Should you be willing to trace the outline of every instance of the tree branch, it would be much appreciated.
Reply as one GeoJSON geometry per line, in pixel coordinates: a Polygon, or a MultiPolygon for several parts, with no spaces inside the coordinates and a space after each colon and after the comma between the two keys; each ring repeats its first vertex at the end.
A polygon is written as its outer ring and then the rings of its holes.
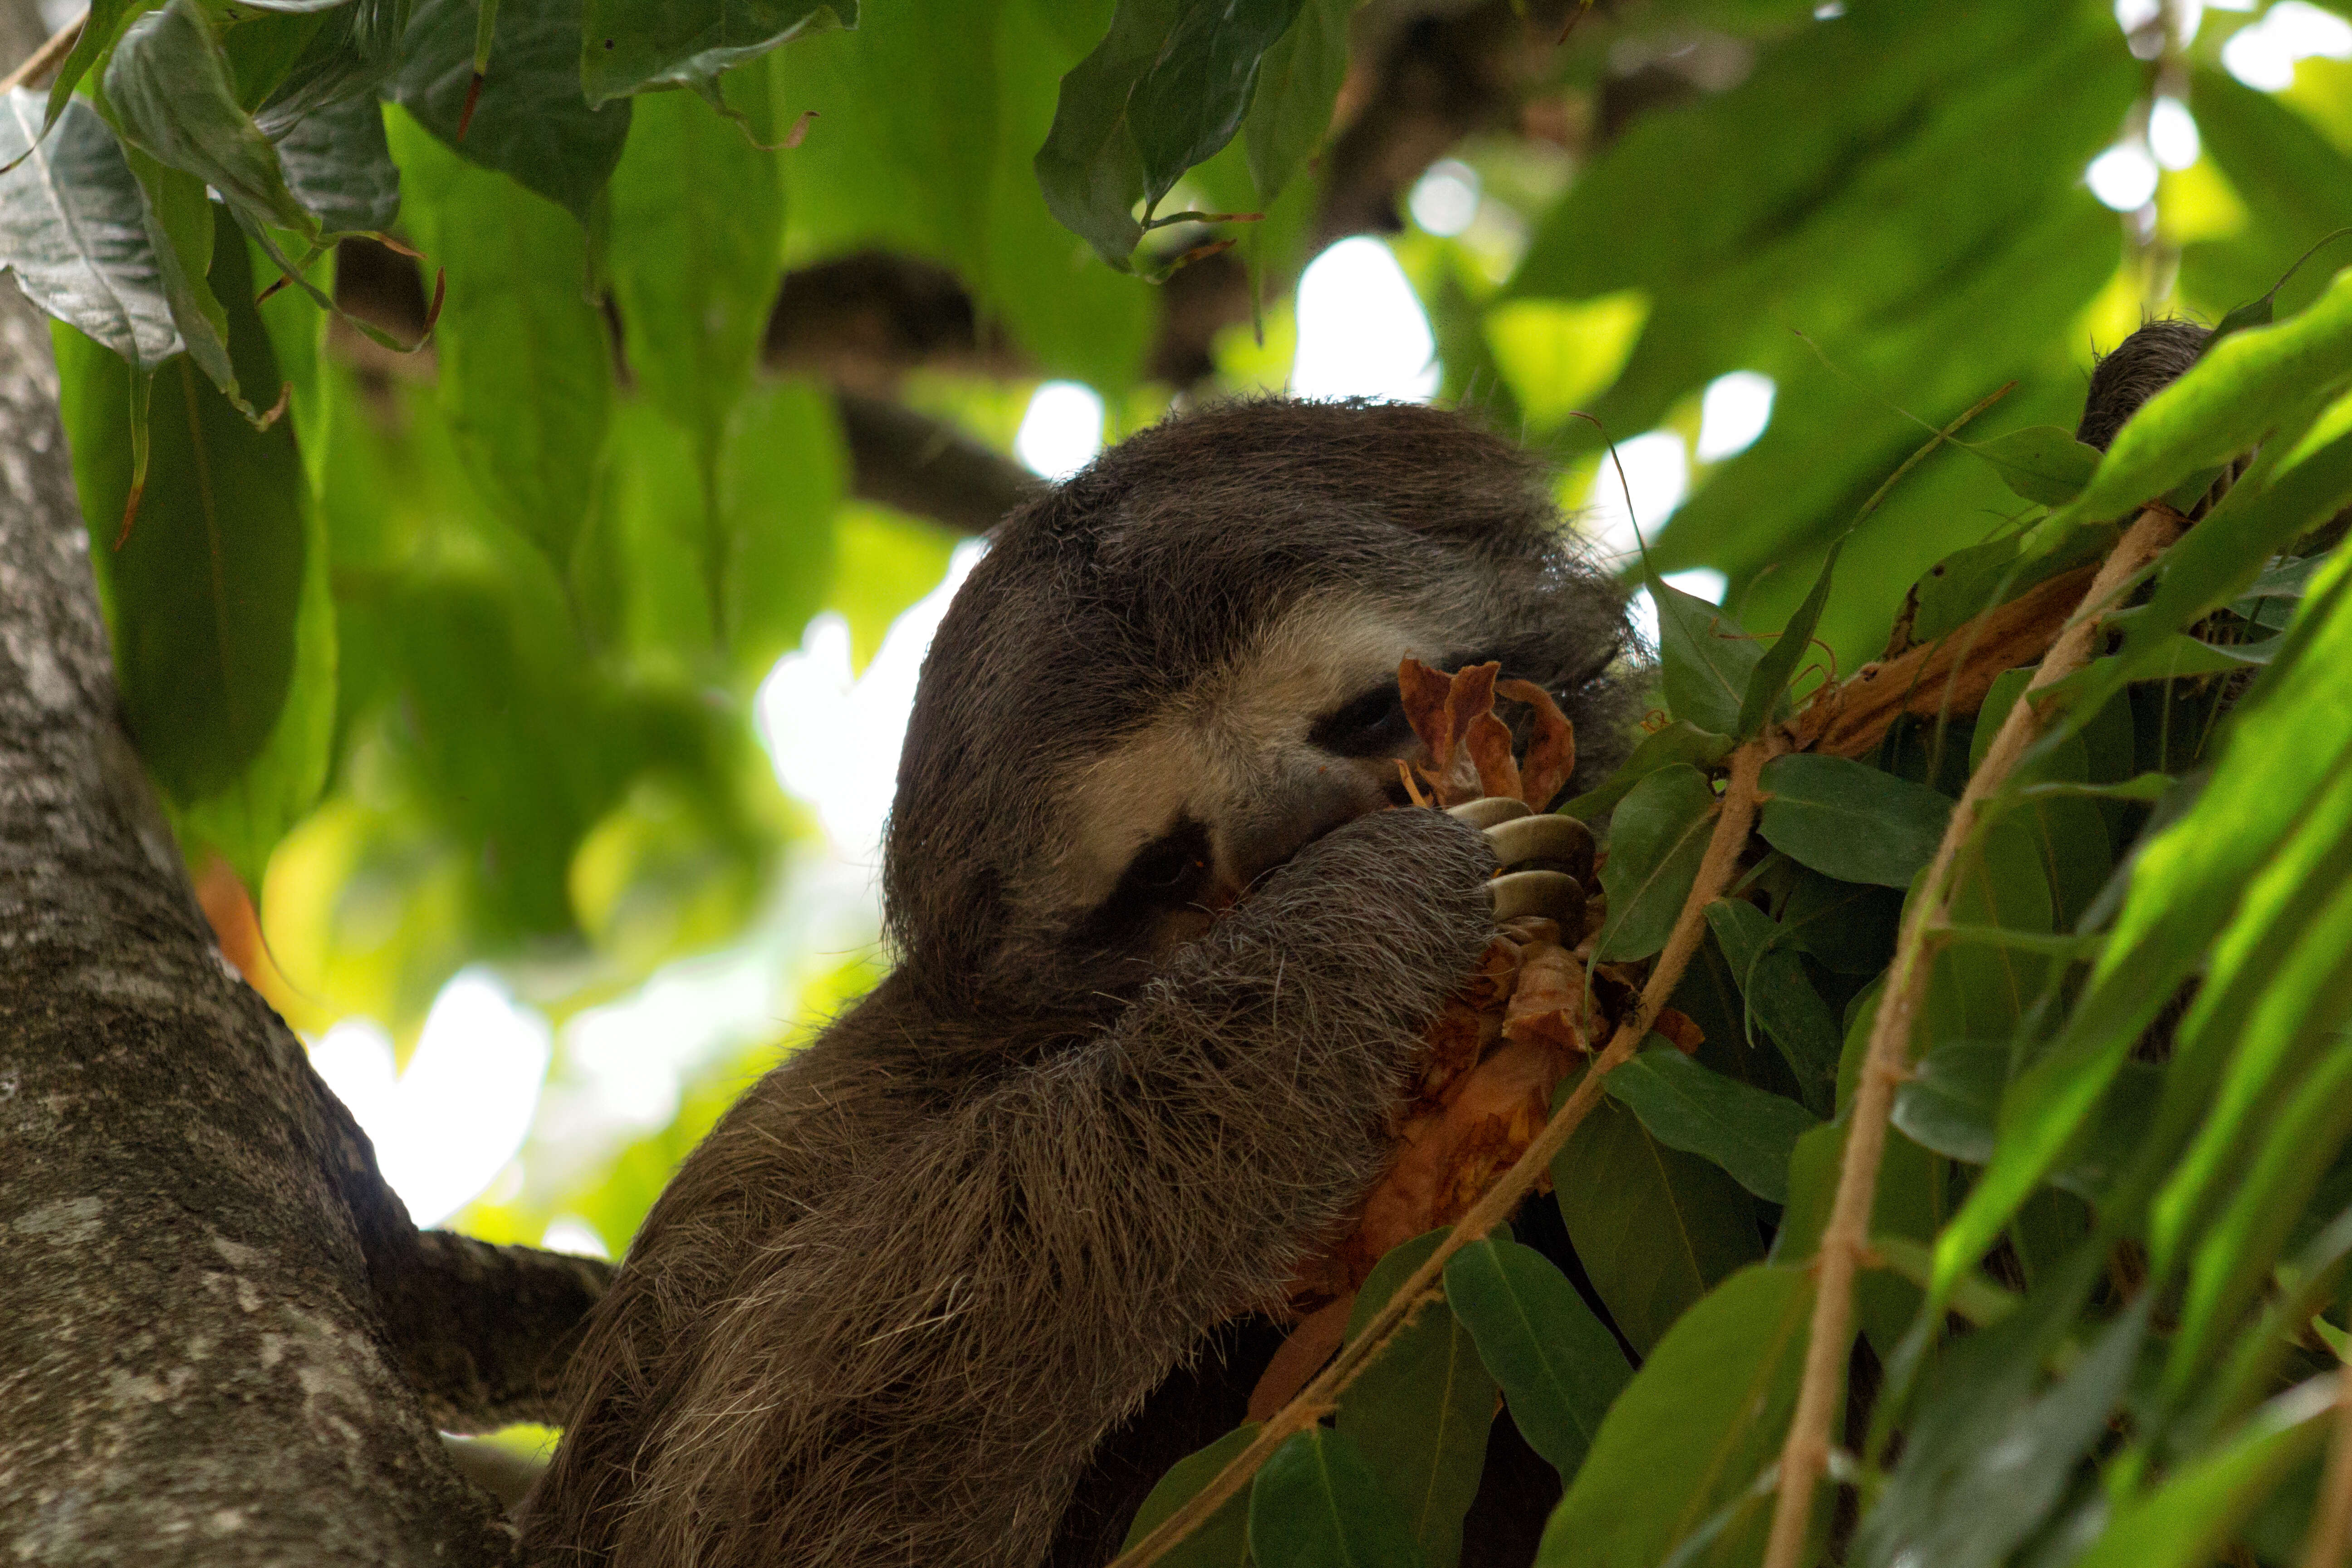
{"type": "MultiPolygon", "coordinates": [[[[348,1115],[311,1072],[299,1042],[220,957],[123,728],[57,406],[46,325],[10,284],[0,292],[0,1534],[49,1563],[169,1562],[478,1565],[506,1561],[513,1540],[492,1501],[450,1468],[371,1288],[387,1264],[438,1248],[419,1242],[348,1115]]],[[[468,1303],[416,1281],[409,1321],[462,1318],[468,1303]]]]}
{"type": "Polygon", "coordinates": [[[1819,1244],[1817,1291],[1799,1398],[1781,1456],[1765,1568],[1798,1568],[1810,1522],[1813,1489],[1828,1466],[1830,1426],[1853,1332],[1853,1284],[1867,1245],[1876,1181],[1895,1090],[1908,1076],[1910,1038],[1931,973],[1935,933],[1948,927],[1954,867],[1981,817],[1983,804],[2005,781],[2045,725],[2033,695],[2086,666],[2098,649],[2103,618],[2131,577],[2179,537],[2184,520],[2167,507],[2146,508],[2095,574],[2074,615],[2010,712],[1956,805],[1899,941],[1869,1038],[1831,1214],[1819,1244]]]}

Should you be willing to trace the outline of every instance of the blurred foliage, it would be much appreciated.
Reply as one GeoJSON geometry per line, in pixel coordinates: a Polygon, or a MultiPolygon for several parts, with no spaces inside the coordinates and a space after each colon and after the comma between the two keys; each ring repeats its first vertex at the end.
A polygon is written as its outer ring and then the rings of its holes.
{"type": "MultiPolygon", "coordinates": [[[[0,253],[58,327],[67,423],[131,725],[193,861],[225,860],[260,906],[254,977],[298,1028],[376,1019],[405,1054],[448,978],[485,963],[564,1029],[533,1139],[459,1222],[505,1240],[578,1221],[616,1250],[739,1086],[873,982],[883,960],[810,811],[781,794],[751,719],[759,683],[820,611],[843,618],[853,671],[945,571],[954,533],[871,500],[840,395],[884,397],[1001,453],[1041,380],[1094,387],[1114,439],[1184,398],[1281,385],[1299,338],[1292,284],[1367,178],[1381,207],[1443,153],[1466,215],[1389,242],[1428,315],[1449,397],[1556,458],[1566,505],[1615,493],[1602,445],[1660,431],[1691,463],[1672,517],[1642,516],[1664,663],[1659,710],[1627,771],[1570,810],[1615,816],[1611,951],[1654,952],[1688,885],[1729,744],[1885,647],[1899,609],[1923,639],[2101,550],[2133,506],[2257,447],[2262,457],[2167,570],[1962,868],[1955,916],[1984,938],[1943,951],[1880,1189],[1882,1268],[1861,1289],[1861,1334],[1888,1378],[1873,1430],[1846,1432],[1861,1488],[1846,1561],[1970,1563],[2288,1558],[2315,1485],[2318,1350],[2347,1251],[2345,763],[2343,571],[2295,541],[2345,500],[2352,279],[2326,253],[2101,464],[2068,441],[2093,357],[2155,312],[2220,321],[2352,216],[2352,61],[2311,58],[2274,93],[2233,79],[2222,50],[2262,14],[2175,7],[2126,36],[2106,3],[1650,0],[1512,14],[1475,121],[1412,119],[1411,7],[1320,0],[899,0],[859,5],[502,2],[478,103],[470,0],[256,7],[104,3],[49,93],[15,92],[0,128],[0,253]],[[767,333],[784,277],[881,252],[946,269],[971,314],[969,342],[923,358],[780,363],[767,333]],[[418,252],[425,344],[337,303],[353,235],[418,252]],[[2157,101],[2185,102],[2201,140],[2137,212],[2109,211],[2084,179],[2103,153],[2145,166],[2157,101]],[[1707,388],[1735,371],[1770,378],[1770,420],[1750,445],[1695,458],[1707,388]],[[664,995],[730,963],[772,981],[731,1018],[649,1022],[664,995]],[[1165,380],[1187,287],[1237,259],[1195,384],[1165,380]],[[650,1074],[632,1079],[589,1034],[632,1005],[650,1074]],[[2133,1044],[2194,973],[2206,977],[2165,1061],[2133,1044]],[[1699,566],[1726,578],[1721,610],[1662,580],[1699,566]]],[[[1500,1237],[1454,1260],[1448,1302],[1202,1538],[1230,1560],[1450,1562],[1485,1431],[1456,1418],[1495,1387],[1569,1487],[1542,1561],[1752,1562],[1812,1292],[1809,1277],[1896,908],[1985,740],[1966,715],[1857,760],[1787,758],[1741,899],[1720,904],[1676,1004],[1708,1033],[1701,1057],[1640,1058],[1553,1167],[1589,1291],[1500,1237]]],[[[1188,1460],[1145,1513],[1159,1519],[1215,1468],[1188,1460]]]]}

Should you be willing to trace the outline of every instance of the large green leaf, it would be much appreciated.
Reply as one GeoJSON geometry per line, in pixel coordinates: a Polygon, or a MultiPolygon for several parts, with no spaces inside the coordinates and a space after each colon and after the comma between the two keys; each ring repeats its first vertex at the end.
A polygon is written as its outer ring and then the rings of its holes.
{"type": "Polygon", "coordinates": [[[1127,127],[1142,160],[1145,181],[1142,195],[1148,208],[1156,205],[1187,170],[1222,150],[1240,129],[1256,86],[1262,59],[1286,34],[1301,10],[1303,0],[1191,0],[1181,7],[1160,48],[1128,95],[1127,127]]]}
{"type": "MultiPolygon", "coordinates": [[[[1355,1441],[1386,1493],[1403,1504],[1410,1531],[1432,1568],[1452,1568],[1461,1555],[1462,1521],[1477,1491],[1495,1415],[1496,1385],[1456,1307],[1440,1301],[1423,1306],[1341,1395],[1334,1424],[1338,1432],[1355,1441]]],[[[1350,1341],[1443,1239],[1442,1230],[1402,1244],[1382,1257],[1360,1290],[1347,1331],[1350,1341]]]]}
{"type": "Polygon", "coordinates": [[[197,0],[171,0],[170,5],[133,20],[109,58],[104,79],[106,99],[122,135],[166,167],[194,176],[216,192],[247,226],[286,228],[305,240],[316,237],[319,222],[288,187],[277,150],[238,100],[237,86],[212,16],[197,0]]]}
{"type": "Polygon", "coordinates": [[[1763,1255],[1752,1200],[1729,1176],[1705,1160],[1667,1148],[1651,1135],[1633,1111],[1606,1099],[1596,1104],[1551,1166],[1556,1195],[1576,1251],[1610,1316],[1636,1351],[1647,1354],[1681,1314],[1715,1283],[1763,1255]]]}
{"type": "Polygon", "coordinates": [[[1686,721],[1675,721],[1643,737],[1620,768],[1598,787],[1564,804],[1559,809],[1564,814],[1590,821],[1610,811],[1642,781],[1664,768],[1678,764],[1711,767],[1729,752],[1734,743],[1728,735],[1702,731],[1686,721]]]}
{"type": "Polygon", "coordinates": [[[1337,96],[1346,71],[1349,20],[1358,0],[1304,0],[1294,24],[1264,57],[1243,130],[1250,169],[1259,201],[1271,202],[1316,153],[1330,128],[1337,96]]]}
{"type": "Polygon", "coordinates": [[[276,139],[278,157],[289,189],[316,217],[324,234],[380,233],[391,228],[400,209],[399,173],[391,157],[381,106],[371,97],[362,95],[327,105],[296,120],[276,139]]]}
{"type": "Polygon", "coordinates": [[[109,348],[142,372],[150,372],[183,348],[145,226],[141,193],[112,132],[85,102],[69,102],[47,139],[40,142],[40,96],[21,89],[11,91],[0,118],[0,164],[14,165],[0,176],[0,261],[14,272],[32,303],[109,348]]]}
{"type": "Polygon", "coordinates": [[[1759,779],[1764,800],[1758,830],[1768,842],[1802,864],[1842,881],[1904,888],[1933,857],[1950,813],[1952,802],[1937,792],[1841,757],[1790,753],[1766,763],[1759,779]]]}
{"type": "Polygon", "coordinates": [[[1252,1560],[1261,1568],[1421,1568],[1426,1560],[1412,1537],[1402,1506],[1384,1490],[1363,1455],[1345,1435],[1318,1426],[1297,1434],[1278,1448],[1261,1468],[1252,1489],[1248,1518],[1248,1541],[1252,1560]]]}
{"type": "MultiPolygon", "coordinates": [[[[312,541],[306,475],[289,427],[256,431],[184,356],[164,366],[147,417],[151,458],[138,524],[119,550],[113,546],[132,481],[131,370],[88,339],[60,331],[63,411],[113,641],[116,671],[130,727],[146,764],[173,805],[184,808],[235,789],[273,803],[315,792],[323,764],[323,734],[309,733],[291,750],[273,746],[301,668],[301,706],[332,691],[332,658],[303,658],[302,635],[312,541]]],[[[278,375],[271,346],[250,303],[253,291],[244,243],[224,215],[213,277],[229,302],[232,347],[245,376],[270,384],[278,375]]]]}
{"type": "Polygon", "coordinates": [[[731,412],[720,456],[717,500],[717,543],[723,555],[719,631],[740,679],[753,682],[765,676],[777,658],[798,645],[809,619],[821,607],[833,577],[835,556],[835,513],[848,486],[847,462],[833,397],[807,381],[755,385],[731,412]]]}
{"type": "Polygon", "coordinates": [[[1802,933],[1779,925],[1744,899],[1718,899],[1706,908],[1709,927],[1740,992],[1743,1013],[1766,1031],[1785,1060],[1807,1104],[1816,1114],[1826,1114],[1832,1107],[1842,1036],[1835,1020],[1806,975],[1796,948],[1802,933]]]}
{"type": "Polygon", "coordinates": [[[750,4],[715,0],[586,0],[579,68],[588,103],[600,107],[612,99],[671,85],[713,92],[721,73],[807,33],[858,26],[858,0],[754,0],[750,4]]]}
{"type": "Polygon", "coordinates": [[[1741,735],[1744,700],[1766,652],[1764,645],[1743,632],[1738,623],[1713,604],[1672,587],[1652,574],[1647,584],[1659,616],[1661,679],[1672,717],[1709,731],[1741,735]]]}
{"type": "Polygon", "coordinates": [[[1753,1194],[1777,1205],[1787,1199],[1789,1157],[1798,1138],[1821,1123],[1802,1105],[1713,1071],[1670,1047],[1646,1048],[1612,1072],[1605,1082],[1609,1094],[1634,1110],[1651,1135],[1668,1147],[1701,1155],[1723,1169],[1753,1194]]]}
{"type": "Polygon", "coordinates": [[[1530,1447],[1560,1471],[1564,1486],[1574,1479],[1613,1401],[1633,1375],[1621,1347],[1565,1276],[1539,1253],[1507,1238],[1486,1237],[1468,1245],[1449,1260],[1444,1272],[1448,1302],[1476,1342],[1478,1355],[1503,1390],[1511,1416],[1530,1447]]]}
{"type": "MultiPolygon", "coordinates": [[[[1255,1439],[1261,1427],[1249,1422],[1173,1465],[1141,1503],[1121,1550],[1129,1551],[1172,1514],[1255,1439]]],[[[1247,1533],[1250,1493],[1246,1488],[1223,1504],[1159,1561],[1173,1568],[1244,1568],[1249,1560],[1247,1533]]]]}
{"type": "MultiPolygon", "coordinates": [[[[500,0],[495,16],[491,63],[462,138],[457,132],[473,90],[477,6],[470,0],[418,0],[400,47],[400,65],[383,86],[383,96],[397,102],[449,148],[473,164],[507,174],[520,185],[558,204],[585,225],[593,204],[621,159],[632,108],[626,100],[593,108],[583,94],[581,77],[583,0],[500,0]]],[[[413,172],[408,144],[401,143],[399,162],[413,172]]]]}
{"type": "MultiPolygon", "coordinates": [[[[1585,1465],[1547,1526],[1538,1557],[1539,1568],[1604,1568],[1662,1563],[1762,1469],[1780,1446],[1801,1371],[1814,1289],[1807,1271],[1759,1266],[1740,1271],[1707,1296],[1647,1356],[1642,1369],[1612,1407],[1585,1465]]],[[[1741,1560],[1720,1544],[1712,1563],[1741,1560]]]]}
{"type": "Polygon", "coordinates": [[[1711,834],[1718,801],[1711,785],[1695,767],[1677,763],[1654,771],[1640,781],[1618,805],[1612,818],[1608,857],[1600,874],[1609,900],[1609,922],[1600,944],[1601,957],[1640,959],[1663,947],[1693,883],[1711,834]]]}
{"type": "Polygon", "coordinates": [[[582,292],[588,260],[582,231],[555,206],[454,155],[404,114],[388,125],[410,194],[408,225],[431,258],[447,270],[446,295],[437,335],[439,395],[477,485],[505,523],[539,544],[562,571],[585,513],[610,405],[612,371],[605,323],[582,292]]]}

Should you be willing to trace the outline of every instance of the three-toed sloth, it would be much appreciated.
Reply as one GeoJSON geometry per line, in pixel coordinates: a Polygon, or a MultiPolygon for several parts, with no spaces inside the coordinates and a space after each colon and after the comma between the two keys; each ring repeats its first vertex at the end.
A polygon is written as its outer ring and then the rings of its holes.
{"type": "Polygon", "coordinates": [[[1442,812],[1400,809],[1399,759],[1418,753],[1395,681],[1404,655],[1446,669],[1487,658],[1549,690],[1578,726],[1585,782],[1610,767],[1624,728],[1630,635],[1621,590],[1575,555],[1537,465],[1457,416],[1420,406],[1259,401],[1178,416],[1134,437],[1006,519],[945,616],[924,666],[890,816],[883,892],[897,967],[869,995],[751,1088],[684,1164],[637,1237],[576,1358],[565,1441],[526,1509],[527,1559],[688,1568],[1003,1565],[1102,1562],[1165,1463],[1234,1425],[1269,1336],[1233,1326],[1268,1305],[1377,1176],[1388,1149],[1381,1130],[1430,1019],[1471,971],[1490,933],[1485,839],[1442,812]]]}

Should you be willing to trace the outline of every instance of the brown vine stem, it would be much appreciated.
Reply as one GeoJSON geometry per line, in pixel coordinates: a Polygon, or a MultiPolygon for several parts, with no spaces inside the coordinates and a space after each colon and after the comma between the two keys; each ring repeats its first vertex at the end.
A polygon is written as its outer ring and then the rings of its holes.
{"type": "Polygon", "coordinates": [[[1769,731],[1731,753],[1729,780],[1696,877],[1632,1014],[1626,1017],[1575,1089],[1514,1165],[1456,1223],[1426,1261],[1397,1289],[1362,1331],[1311,1383],[1265,1422],[1257,1437],[1165,1521],[1113,1563],[1110,1568],[1143,1568],[1160,1559],[1239,1491],[1281,1445],[1332,1409],[1339,1394],[1375,1359],[1420,1303],[1437,1288],[1444,1265],[1454,1255],[1505,1220],[1531,1189],[1600,1098],[1606,1075],[1635,1053],[1682,977],[1705,934],[1704,909],[1727,888],[1756,819],[1759,780],[1764,763],[1788,747],[1784,735],[1769,731]]]}
{"type": "Polygon", "coordinates": [[[1800,1568],[1816,1485],[1828,1468],[1830,1426],[1853,1330],[1853,1286],[1866,1246],[1875,1184],[1895,1089],[1908,1075],[1909,1043],[1929,976],[1935,935],[1947,926],[1954,868],[1980,819],[1985,799],[2002,784],[2045,725],[2032,700],[2034,693],[2087,666],[2098,648],[2102,619],[2130,579],[2179,536],[2185,520],[2167,506],[2145,509],[2100,567],[2074,615],[2011,710],[1956,805],[1903,931],[1870,1036],[1831,1214],[1816,1258],[1817,1291],[1800,1395],[1780,1461],[1780,1483],[1764,1568],[1800,1568]]]}
{"type": "Polygon", "coordinates": [[[2352,1361],[2339,1369],[2339,1384],[2328,1464],[2303,1558],[2303,1568],[2343,1568],[2352,1538],[2352,1361]]]}
{"type": "Polygon", "coordinates": [[[25,60],[0,79],[0,93],[13,91],[57,67],[71,51],[87,20],[87,11],[68,23],[49,37],[25,60]]]}

